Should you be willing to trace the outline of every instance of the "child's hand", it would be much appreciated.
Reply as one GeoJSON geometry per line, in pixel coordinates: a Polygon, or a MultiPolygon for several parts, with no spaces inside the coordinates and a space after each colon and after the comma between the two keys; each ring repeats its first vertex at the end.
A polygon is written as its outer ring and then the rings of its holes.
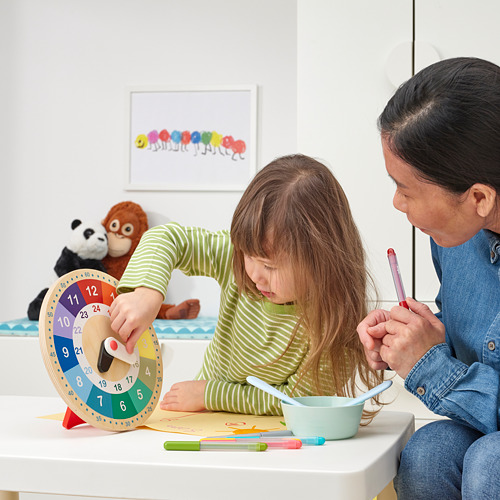
{"type": "Polygon", "coordinates": [[[369,313],[363,321],[358,325],[357,330],[360,340],[364,347],[366,357],[370,367],[376,370],[382,370],[388,368],[388,364],[384,361],[380,355],[380,350],[384,336],[387,334],[385,326],[386,322],[391,318],[389,312],[381,309],[377,309],[369,313]]]}
{"type": "Polygon", "coordinates": [[[126,344],[127,352],[132,353],[136,342],[143,332],[147,330],[154,320],[163,301],[163,295],[159,292],[153,289],[143,287],[139,287],[132,292],[118,295],[112,303],[109,310],[112,330],[119,334],[121,338],[126,344]]]}
{"type": "Polygon", "coordinates": [[[163,410],[178,411],[202,411],[206,409],[204,402],[204,395],[206,383],[206,380],[197,380],[193,381],[186,381],[173,384],[169,392],[165,394],[162,402],[160,402],[160,408],[163,410]]]}

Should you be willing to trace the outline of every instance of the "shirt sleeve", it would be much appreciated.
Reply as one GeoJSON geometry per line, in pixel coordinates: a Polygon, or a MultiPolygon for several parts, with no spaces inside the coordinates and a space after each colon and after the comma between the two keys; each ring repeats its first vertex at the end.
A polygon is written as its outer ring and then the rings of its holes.
{"type": "Polygon", "coordinates": [[[445,416],[473,427],[484,434],[499,431],[499,374],[495,369],[485,364],[477,362],[469,366],[452,356],[449,346],[444,343],[432,347],[416,364],[405,379],[405,388],[423,402],[430,410],[439,415],[445,416]]]}
{"type": "Polygon", "coordinates": [[[170,223],[165,225],[155,227],[144,233],[138,246],[130,260],[117,289],[119,293],[127,292],[142,286],[154,289],[166,296],[167,288],[173,269],[178,269],[188,276],[205,276],[215,278],[222,286],[229,278],[231,268],[232,248],[228,231],[211,232],[201,228],[189,227],[183,227],[176,223],[170,223]]]}
{"type": "MultiPolygon", "coordinates": [[[[447,332],[447,342],[432,347],[415,365],[405,379],[405,388],[423,402],[430,410],[439,415],[444,416],[473,427],[483,433],[495,432],[499,430],[500,415],[499,410],[500,384],[500,375],[495,368],[485,363],[475,362],[469,365],[456,358],[449,341],[447,332]]],[[[431,249],[434,266],[440,282],[442,281],[442,249],[431,240],[431,249]]],[[[442,321],[442,292],[441,287],[435,301],[439,311],[435,316],[442,321]]]]}
{"type": "MultiPolygon", "coordinates": [[[[205,405],[207,409],[215,411],[224,411],[238,413],[261,415],[282,415],[281,403],[279,399],[247,383],[230,382],[219,380],[207,380],[207,384],[205,390],[205,405]]],[[[305,362],[305,358],[297,371],[289,376],[282,384],[272,386],[287,395],[294,397],[309,396],[313,395],[311,379],[306,375],[298,382],[301,369],[305,362]]],[[[198,376],[198,379],[203,379],[203,369],[198,376]]]]}

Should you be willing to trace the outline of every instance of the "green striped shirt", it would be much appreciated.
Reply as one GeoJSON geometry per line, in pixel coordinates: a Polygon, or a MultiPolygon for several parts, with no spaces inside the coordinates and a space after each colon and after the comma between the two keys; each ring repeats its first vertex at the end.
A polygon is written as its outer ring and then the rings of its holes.
{"type": "Polygon", "coordinates": [[[173,269],[178,269],[188,276],[207,276],[216,279],[221,288],[221,295],[218,321],[214,335],[205,353],[203,365],[196,379],[208,380],[205,391],[205,407],[210,410],[262,415],[281,415],[280,400],[246,383],[246,376],[255,375],[289,395],[294,387],[293,396],[311,395],[310,378],[305,376],[296,387],[308,350],[303,333],[300,329],[287,350],[297,319],[294,306],[286,305],[275,305],[266,299],[256,300],[239,294],[232,270],[232,253],[233,249],[228,231],[211,232],[200,228],[179,226],[176,222],[150,229],[143,236],[140,243],[131,259],[118,287],[120,293],[130,291],[140,286],[152,288],[165,295],[173,269]]]}

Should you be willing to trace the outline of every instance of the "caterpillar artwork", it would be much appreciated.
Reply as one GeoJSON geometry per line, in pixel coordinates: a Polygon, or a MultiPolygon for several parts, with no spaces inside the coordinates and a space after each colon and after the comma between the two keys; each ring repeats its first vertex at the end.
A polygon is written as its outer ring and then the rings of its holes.
{"type": "Polygon", "coordinates": [[[200,150],[200,145],[205,146],[201,154],[206,155],[209,151],[216,155],[217,151],[222,155],[232,155],[232,160],[237,160],[237,156],[243,160],[243,154],[246,150],[246,143],[242,140],[235,140],[232,136],[228,135],[224,136],[214,131],[211,132],[207,131],[185,131],[173,130],[170,134],[165,128],[160,131],[153,130],[146,134],[142,134],[138,135],[135,141],[135,146],[139,149],[148,149],[154,152],[163,151],[174,151],[187,152],[189,144],[193,145],[194,156],[197,156],[200,150]],[[224,148],[225,152],[220,149],[224,148]]]}

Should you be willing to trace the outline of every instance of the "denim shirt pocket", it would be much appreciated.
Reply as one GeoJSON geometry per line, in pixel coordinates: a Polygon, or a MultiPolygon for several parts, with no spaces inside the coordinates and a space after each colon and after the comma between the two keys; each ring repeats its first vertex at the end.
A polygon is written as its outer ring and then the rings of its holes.
{"type": "Polygon", "coordinates": [[[500,313],[499,311],[488,329],[484,338],[482,350],[482,362],[494,368],[500,372],[500,313]]]}

